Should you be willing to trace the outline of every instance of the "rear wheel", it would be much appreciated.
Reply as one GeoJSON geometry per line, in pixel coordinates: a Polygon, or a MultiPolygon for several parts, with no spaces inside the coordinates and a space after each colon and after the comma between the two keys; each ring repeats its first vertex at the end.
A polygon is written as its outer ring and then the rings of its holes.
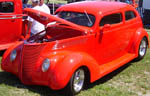
{"type": "Polygon", "coordinates": [[[67,91],[67,95],[69,96],[73,96],[77,94],[83,89],[85,82],[85,73],[84,69],[80,68],[79,69],[75,71],[75,72],[72,76],[70,81],[69,82],[67,86],[67,90],[65,91],[67,91]]]}
{"type": "Polygon", "coordinates": [[[138,53],[138,58],[137,56],[136,60],[142,60],[140,59],[144,58],[145,55],[147,50],[148,44],[147,43],[147,39],[144,37],[141,41],[139,46],[138,53]]]}

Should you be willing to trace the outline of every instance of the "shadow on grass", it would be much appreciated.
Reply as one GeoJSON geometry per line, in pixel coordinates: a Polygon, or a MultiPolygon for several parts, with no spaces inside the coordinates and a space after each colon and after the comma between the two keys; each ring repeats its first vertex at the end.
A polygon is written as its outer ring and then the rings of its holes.
{"type": "Polygon", "coordinates": [[[26,85],[22,84],[20,80],[14,75],[7,72],[0,72],[0,84],[3,84],[18,88],[26,89],[34,93],[36,93],[40,95],[41,96],[66,96],[61,94],[64,94],[62,90],[57,91],[53,90],[52,90],[48,87],[42,86],[30,85],[26,85]]]}
{"type": "MultiPolygon", "coordinates": [[[[65,96],[64,90],[60,90],[58,91],[52,90],[48,87],[43,86],[39,86],[33,85],[35,86],[30,86],[22,84],[20,80],[15,76],[9,73],[5,72],[0,72],[0,84],[4,84],[18,88],[23,88],[35,93],[39,94],[41,96],[65,96]]],[[[103,84],[104,83],[108,81],[113,78],[113,77],[117,75],[125,69],[131,65],[131,63],[129,63],[125,65],[116,70],[100,79],[93,83],[87,86],[87,88],[85,90],[92,88],[97,85],[103,84]]]]}
{"type": "Polygon", "coordinates": [[[0,56],[4,56],[3,55],[5,51],[5,50],[1,51],[0,52],[0,56]]]}

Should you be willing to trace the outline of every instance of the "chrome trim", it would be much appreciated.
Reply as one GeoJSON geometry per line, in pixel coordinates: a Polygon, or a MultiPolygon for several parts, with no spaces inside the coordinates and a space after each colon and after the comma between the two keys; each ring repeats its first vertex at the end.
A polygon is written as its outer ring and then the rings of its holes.
{"type": "Polygon", "coordinates": [[[0,20],[4,19],[2,20],[9,19],[18,19],[23,17],[14,17],[10,18],[0,18],[0,20]]]}
{"type": "Polygon", "coordinates": [[[2,16],[23,16],[23,14],[19,14],[13,15],[4,15],[0,14],[0,18],[2,16]]]}
{"type": "Polygon", "coordinates": [[[23,17],[23,15],[22,14],[19,14],[15,15],[0,15],[0,20],[13,19],[19,19],[23,17]],[[8,16],[9,17],[4,17],[4,16],[8,16]]]}

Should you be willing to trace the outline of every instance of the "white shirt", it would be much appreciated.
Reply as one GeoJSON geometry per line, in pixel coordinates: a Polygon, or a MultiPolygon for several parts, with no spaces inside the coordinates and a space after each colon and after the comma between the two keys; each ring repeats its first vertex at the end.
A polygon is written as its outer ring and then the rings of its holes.
{"type": "MultiPolygon", "coordinates": [[[[44,25],[35,20],[29,16],[28,20],[31,22],[32,22],[31,31],[32,34],[36,34],[44,30],[45,29],[44,25]]],[[[44,12],[46,11],[41,7],[39,6],[34,6],[36,7],[33,7],[33,9],[38,10],[44,12]]],[[[43,32],[43,34],[44,34],[44,33],[43,32]]]]}
{"type": "Polygon", "coordinates": [[[43,8],[45,13],[50,14],[50,10],[48,6],[46,4],[42,4],[44,5],[39,6],[43,8]]]}

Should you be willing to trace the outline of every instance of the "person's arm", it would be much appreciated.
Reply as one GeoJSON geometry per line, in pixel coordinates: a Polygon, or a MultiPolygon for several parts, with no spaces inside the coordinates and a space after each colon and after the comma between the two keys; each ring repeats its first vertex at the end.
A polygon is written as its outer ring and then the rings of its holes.
{"type": "Polygon", "coordinates": [[[26,35],[29,35],[30,37],[31,33],[31,28],[33,20],[31,17],[28,17],[27,21],[28,20],[27,30],[26,35]]]}
{"type": "Polygon", "coordinates": [[[28,34],[30,34],[30,30],[32,25],[32,22],[30,21],[28,21],[27,33],[28,34]]]}

